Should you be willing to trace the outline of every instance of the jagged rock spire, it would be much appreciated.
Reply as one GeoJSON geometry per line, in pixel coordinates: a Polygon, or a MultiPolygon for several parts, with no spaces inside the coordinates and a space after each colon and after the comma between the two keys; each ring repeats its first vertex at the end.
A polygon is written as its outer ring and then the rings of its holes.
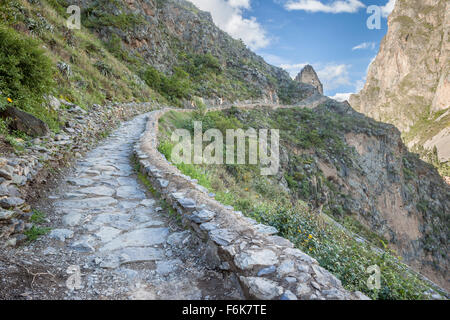
{"type": "Polygon", "coordinates": [[[317,74],[314,69],[311,65],[306,65],[297,76],[295,79],[297,81],[303,83],[311,84],[312,85],[318,89],[319,93],[323,95],[323,86],[317,74]]]}

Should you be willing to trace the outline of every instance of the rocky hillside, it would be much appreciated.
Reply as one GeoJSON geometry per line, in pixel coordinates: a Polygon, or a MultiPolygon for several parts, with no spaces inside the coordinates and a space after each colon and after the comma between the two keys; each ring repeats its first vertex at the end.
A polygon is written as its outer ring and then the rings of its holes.
{"type": "Polygon", "coordinates": [[[277,109],[261,106],[249,111],[238,108],[205,114],[195,113],[191,115],[173,113],[163,118],[159,123],[165,128],[161,136],[160,151],[170,159],[172,146],[169,138],[172,130],[176,127],[193,130],[192,121],[202,121],[204,130],[218,128],[224,132],[226,128],[276,128],[280,130],[280,170],[276,176],[261,177],[259,165],[180,165],[179,169],[216,194],[216,199],[235,208],[256,221],[273,226],[300,249],[317,259],[323,267],[335,274],[349,290],[360,290],[374,299],[409,299],[426,297],[426,289],[401,267],[401,260],[448,290],[448,213],[450,209],[450,189],[434,168],[409,152],[401,140],[400,133],[394,126],[376,121],[356,112],[346,104],[330,100],[313,109],[297,107],[277,109]],[[359,281],[368,266],[375,264],[382,266],[383,289],[376,292],[369,290],[359,281]],[[394,250],[393,255],[385,252],[387,248],[394,250]],[[368,249],[367,243],[378,249],[368,249]]]}
{"type": "MultiPolygon", "coordinates": [[[[144,70],[141,76],[151,87],[156,74],[160,77],[170,76],[187,77],[185,92],[178,97],[185,102],[195,96],[212,99],[214,103],[220,104],[224,101],[248,100],[255,99],[270,102],[294,102],[299,100],[295,90],[301,86],[292,81],[287,72],[266,63],[263,59],[252,52],[239,40],[235,40],[215,26],[210,14],[199,10],[188,1],[182,0],[158,1],[154,0],[146,1],[138,0],[122,2],[116,1],[94,0],[96,1],[82,1],[84,24],[97,35],[118,55],[125,54],[134,68],[144,70]],[[116,22],[123,20],[123,24],[116,22]]],[[[165,86],[162,82],[162,92],[165,86]]]]}
{"type": "Polygon", "coordinates": [[[313,110],[281,110],[273,112],[261,111],[239,113],[235,116],[246,125],[257,128],[271,127],[282,129],[282,142],[281,157],[282,169],[278,177],[279,183],[288,190],[293,197],[306,201],[314,207],[321,208],[339,222],[381,247],[383,243],[396,250],[403,258],[406,263],[448,289],[448,253],[447,248],[450,205],[450,189],[433,167],[420,160],[408,151],[402,142],[399,131],[393,126],[371,120],[355,112],[346,105],[331,101],[313,110]]]}
{"type": "Polygon", "coordinates": [[[315,93],[314,87],[297,83],[282,69],[271,66],[247,48],[241,41],[235,40],[215,26],[210,15],[200,11],[189,2],[180,0],[162,1],[126,1],[86,0],[70,2],[65,0],[15,0],[0,2],[0,36],[3,44],[0,64],[8,72],[0,75],[2,81],[0,87],[0,110],[7,105],[29,112],[47,123],[51,130],[58,131],[63,123],[52,107],[54,96],[86,108],[92,105],[119,102],[156,100],[166,104],[190,106],[200,103],[200,97],[213,104],[250,100],[291,103],[301,100],[306,92],[315,93]],[[21,74],[18,56],[16,68],[11,68],[10,55],[21,53],[24,62],[28,51],[37,52],[33,62],[35,74],[21,74]],[[81,30],[69,30],[66,26],[68,5],[76,4],[81,7],[81,30]],[[15,86],[22,81],[20,88],[15,86]],[[28,83],[20,79],[29,79],[28,83]]]}
{"type": "Polygon", "coordinates": [[[450,45],[449,41],[450,19],[450,3],[445,0],[398,0],[394,9],[388,20],[389,30],[382,43],[378,55],[370,67],[364,89],[359,94],[351,96],[350,103],[354,108],[377,120],[393,124],[401,130],[404,139],[409,148],[420,153],[423,157],[431,162],[437,162],[437,158],[442,162],[447,162],[450,158],[450,115],[449,111],[450,103],[450,45]]]}

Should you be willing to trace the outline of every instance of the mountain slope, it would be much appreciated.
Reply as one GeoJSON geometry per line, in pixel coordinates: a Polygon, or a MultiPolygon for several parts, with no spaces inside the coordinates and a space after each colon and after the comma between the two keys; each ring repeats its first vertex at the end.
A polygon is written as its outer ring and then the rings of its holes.
{"type": "Polygon", "coordinates": [[[97,0],[98,1],[83,1],[83,15],[86,26],[98,34],[105,43],[114,42],[115,50],[124,51],[133,61],[133,67],[139,72],[148,65],[165,75],[176,74],[177,68],[187,73],[190,80],[188,93],[179,99],[188,101],[193,96],[209,98],[215,102],[257,99],[268,102],[297,102],[303,97],[298,93],[309,87],[294,83],[288,73],[282,69],[271,66],[245,46],[242,41],[233,39],[214,24],[210,14],[199,10],[189,2],[181,0],[157,1],[153,0],[147,1],[138,0],[125,2],[97,0]],[[123,26],[109,21],[114,21],[121,16],[132,17],[133,24],[123,26]],[[209,64],[214,66],[213,70],[203,68],[209,64]]]}
{"type": "Polygon", "coordinates": [[[450,19],[450,3],[445,0],[398,0],[388,22],[389,27],[388,32],[381,44],[380,50],[376,58],[370,66],[365,86],[359,94],[351,96],[350,103],[355,109],[377,120],[393,124],[401,130],[404,139],[409,148],[415,151],[420,152],[424,159],[433,160],[432,150],[436,145],[439,160],[444,163],[450,159],[450,115],[449,111],[450,103],[450,45],[449,41],[450,19]]]}

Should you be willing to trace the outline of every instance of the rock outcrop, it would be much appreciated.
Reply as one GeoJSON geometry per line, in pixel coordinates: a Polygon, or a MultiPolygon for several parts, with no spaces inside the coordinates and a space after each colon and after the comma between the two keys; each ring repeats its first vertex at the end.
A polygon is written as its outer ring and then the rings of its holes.
{"type": "Polygon", "coordinates": [[[450,134],[442,132],[450,126],[450,114],[443,115],[450,106],[450,44],[449,40],[450,20],[450,3],[445,0],[412,0],[410,1],[397,1],[394,9],[388,20],[389,30],[381,45],[380,50],[376,58],[370,66],[366,83],[362,91],[358,94],[351,96],[350,103],[355,109],[377,120],[393,124],[401,130],[406,142],[410,148],[427,144],[428,150],[437,145],[440,159],[444,162],[450,160],[450,134]]]}
{"type": "Polygon", "coordinates": [[[20,110],[13,107],[7,107],[4,111],[0,112],[0,117],[4,117],[10,120],[9,126],[14,130],[18,130],[25,133],[30,136],[36,137],[40,136],[44,136],[48,134],[50,130],[47,124],[41,120],[26,112],[20,110]]]}
{"type": "Polygon", "coordinates": [[[313,86],[317,89],[319,93],[323,95],[323,86],[317,74],[314,69],[311,65],[306,65],[297,76],[295,80],[301,83],[304,83],[309,84],[313,86]]]}

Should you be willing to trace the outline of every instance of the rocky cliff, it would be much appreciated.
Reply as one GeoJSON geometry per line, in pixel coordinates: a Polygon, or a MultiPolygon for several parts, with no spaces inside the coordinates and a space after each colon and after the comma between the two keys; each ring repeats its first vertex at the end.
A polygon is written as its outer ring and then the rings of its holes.
{"type": "Polygon", "coordinates": [[[304,83],[309,84],[313,86],[317,89],[319,93],[323,95],[323,86],[317,74],[314,69],[311,65],[306,65],[300,72],[295,79],[297,81],[301,83],[304,83]]]}
{"type": "Polygon", "coordinates": [[[377,120],[393,124],[401,130],[403,137],[409,148],[420,152],[423,156],[426,152],[422,149],[432,150],[436,146],[440,162],[447,162],[450,158],[450,136],[449,132],[450,120],[450,45],[449,40],[450,20],[450,3],[445,0],[398,0],[393,11],[388,20],[388,32],[381,44],[380,50],[376,58],[370,66],[365,86],[359,94],[351,96],[350,103],[354,108],[377,120]]]}

